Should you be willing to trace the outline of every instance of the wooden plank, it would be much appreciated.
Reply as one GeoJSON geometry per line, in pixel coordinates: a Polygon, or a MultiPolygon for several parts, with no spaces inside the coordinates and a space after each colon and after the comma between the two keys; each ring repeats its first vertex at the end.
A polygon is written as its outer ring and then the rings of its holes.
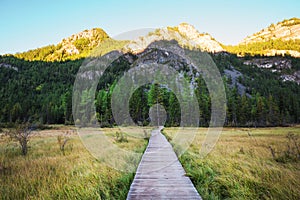
{"type": "Polygon", "coordinates": [[[128,200],[145,199],[194,199],[201,200],[200,196],[189,178],[190,177],[185,176],[185,172],[176,155],[172,147],[165,137],[160,133],[161,127],[157,130],[153,130],[151,136],[148,146],[143,156],[139,165],[133,182],[131,185],[130,190],[127,197],[128,200]]]}

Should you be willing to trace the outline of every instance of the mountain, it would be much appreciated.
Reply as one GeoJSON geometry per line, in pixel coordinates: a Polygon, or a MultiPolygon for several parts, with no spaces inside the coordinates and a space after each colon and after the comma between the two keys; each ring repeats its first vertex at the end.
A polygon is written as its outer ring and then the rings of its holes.
{"type": "MultiPolygon", "coordinates": [[[[102,126],[112,126],[116,123],[112,114],[111,102],[112,94],[116,85],[125,72],[131,69],[133,64],[138,69],[143,69],[144,64],[153,63],[163,65],[167,64],[179,73],[180,77],[184,77],[190,83],[189,87],[194,90],[199,106],[201,117],[199,122],[201,126],[208,126],[211,117],[210,96],[202,76],[203,72],[195,70],[194,65],[174,52],[186,51],[199,58],[199,50],[180,49],[176,41],[161,41],[169,43],[177,51],[155,48],[160,41],[152,43],[140,53],[119,52],[120,57],[111,64],[102,75],[99,81],[96,93],[93,96],[96,108],[96,116],[85,115],[83,119],[73,119],[72,106],[77,106],[80,112],[85,109],[90,90],[85,90],[79,104],[72,105],[73,84],[84,59],[48,62],[42,61],[27,61],[11,56],[0,56],[0,105],[0,125],[22,120],[32,120],[43,124],[62,123],[71,124],[75,121],[85,124],[94,123],[97,119],[102,126]]],[[[266,64],[264,60],[249,59],[250,63],[234,55],[225,53],[210,54],[221,74],[226,90],[227,105],[225,126],[266,126],[283,125],[300,122],[300,87],[294,81],[288,80],[284,81],[279,73],[256,65],[266,64]]],[[[136,123],[145,125],[149,124],[149,108],[158,102],[164,106],[168,114],[166,126],[176,126],[180,124],[181,114],[178,100],[172,91],[163,86],[152,84],[143,86],[135,91],[130,99],[129,105],[130,115],[136,123]]],[[[300,70],[300,60],[292,57],[290,60],[277,65],[283,71],[288,71],[297,66],[300,70]]],[[[92,71],[93,63],[97,64],[98,58],[91,57],[88,61],[87,74],[96,74],[92,71]]],[[[83,83],[87,83],[91,76],[81,76],[83,83]]],[[[122,88],[121,92],[128,90],[125,84],[122,88]]],[[[112,56],[117,52],[110,52],[107,56],[112,56]]],[[[276,60],[272,62],[280,62],[276,60]]]]}
{"type": "Polygon", "coordinates": [[[51,45],[39,48],[25,52],[15,54],[16,57],[19,58],[31,61],[37,60],[46,61],[54,61],[73,60],[87,57],[91,53],[93,49],[100,46],[104,41],[109,41],[109,46],[101,47],[102,51],[101,53],[105,53],[123,46],[128,42],[126,41],[118,41],[111,39],[108,35],[103,29],[99,28],[94,28],[90,30],[85,30],[81,32],[74,34],[69,37],[65,38],[59,43],[56,45],[51,45]]]}
{"type": "Polygon", "coordinates": [[[284,20],[275,24],[271,24],[269,27],[265,28],[258,32],[252,35],[247,37],[241,41],[238,45],[234,46],[230,46],[224,47],[228,52],[234,53],[240,56],[251,55],[273,56],[278,55],[290,55],[294,57],[300,57],[300,18],[290,18],[292,19],[284,20]]]}
{"type": "Polygon", "coordinates": [[[258,32],[253,34],[254,35],[249,36],[242,40],[240,44],[247,44],[259,42],[267,42],[267,41],[280,39],[283,41],[295,40],[300,39],[300,19],[298,18],[290,18],[292,19],[285,20],[276,24],[271,24],[269,27],[265,28],[258,32]]]}
{"type": "Polygon", "coordinates": [[[242,40],[238,45],[234,46],[222,46],[229,52],[235,54],[239,56],[241,61],[246,65],[252,66],[265,69],[277,74],[284,81],[291,81],[300,84],[300,68],[297,59],[294,59],[300,57],[300,18],[292,18],[290,19],[281,21],[276,24],[272,24],[258,32],[251,35],[242,40]]]}
{"type": "Polygon", "coordinates": [[[187,47],[193,49],[197,49],[214,53],[220,52],[224,51],[221,44],[217,41],[210,35],[207,33],[201,33],[193,26],[186,23],[182,23],[177,26],[173,27],[169,27],[157,29],[153,32],[150,33],[146,36],[130,42],[126,47],[125,45],[125,50],[134,53],[139,53],[143,51],[150,44],[156,41],[165,40],[175,40],[183,47],[187,47]]]}
{"type": "Polygon", "coordinates": [[[68,55],[76,55],[81,54],[86,51],[91,50],[96,47],[104,40],[109,38],[109,37],[106,32],[99,28],[94,28],[90,30],[85,30],[62,40],[58,45],[61,48],[57,51],[62,51],[68,55]]]}
{"type": "MultiPolygon", "coordinates": [[[[84,31],[63,39],[60,43],[13,55],[0,56],[0,115],[0,125],[23,120],[30,120],[48,124],[57,123],[74,123],[72,112],[72,101],[73,85],[80,66],[88,61],[87,76],[81,77],[84,84],[89,81],[84,79],[93,76],[93,64],[100,60],[96,56],[108,53],[108,57],[116,55],[121,55],[105,71],[100,78],[95,95],[96,116],[86,116],[82,119],[78,119],[82,123],[94,123],[97,119],[102,126],[112,126],[116,123],[112,113],[111,102],[112,92],[123,74],[132,68],[133,66],[143,68],[144,64],[151,63],[171,66],[183,77],[189,81],[190,88],[194,90],[198,100],[201,117],[200,126],[208,126],[211,115],[211,104],[210,95],[202,76],[204,72],[197,72],[194,65],[180,56],[182,52],[188,52],[198,58],[200,51],[208,52],[220,72],[226,91],[227,101],[225,126],[268,126],[283,125],[300,122],[300,59],[289,56],[265,56],[264,49],[268,49],[270,44],[279,49],[287,46],[291,49],[296,48],[297,39],[287,39],[287,37],[250,42],[234,47],[223,46],[210,35],[198,32],[192,25],[184,23],[177,26],[158,29],[145,36],[132,41],[120,41],[110,38],[103,30],[98,28],[84,31]],[[172,48],[172,52],[166,48],[155,48],[161,42],[172,48]],[[88,55],[92,55],[89,60],[83,61],[88,55]],[[116,48],[122,51],[115,52],[116,48]],[[245,55],[243,58],[237,55],[245,55]]],[[[134,92],[129,105],[130,114],[135,122],[145,125],[149,124],[149,109],[153,104],[158,103],[164,105],[168,114],[166,126],[178,126],[180,122],[180,109],[178,100],[172,91],[162,86],[149,84],[138,89],[134,92]]],[[[84,109],[90,90],[85,90],[84,95],[77,106],[84,109]]],[[[288,22],[290,26],[297,25],[295,20],[288,22]]],[[[125,85],[124,90],[128,89],[125,85]]]]}
{"type": "Polygon", "coordinates": [[[138,53],[143,51],[148,45],[156,41],[165,40],[176,40],[183,47],[215,53],[227,51],[240,56],[251,55],[271,56],[280,55],[290,55],[294,57],[300,57],[300,18],[290,18],[292,19],[285,20],[276,24],[272,24],[268,27],[252,35],[247,37],[235,46],[226,46],[217,41],[209,33],[201,33],[193,26],[186,23],[182,23],[177,26],[157,29],[147,35],[132,41],[125,41],[115,40],[109,37],[107,33],[102,28],[96,28],[89,30],[85,30],[64,39],[56,45],[51,45],[21,53],[14,54],[17,58],[28,60],[59,61],[68,60],[73,60],[86,57],[91,54],[92,50],[97,47],[98,55],[102,55],[113,50],[122,48],[124,52],[138,53]],[[102,41],[106,41],[105,45],[102,41]]]}
{"type": "Polygon", "coordinates": [[[90,55],[94,48],[96,52],[92,54],[102,55],[113,50],[123,48],[124,52],[140,53],[152,42],[163,40],[177,40],[181,46],[197,49],[214,53],[224,51],[221,44],[210,35],[206,33],[199,33],[193,26],[186,23],[183,23],[177,26],[157,29],[146,36],[132,41],[125,41],[115,40],[109,37],[107,33],[103,29],[97,28],[80,32],[64,39],[56,45],[50,45],[14,55],[18,58],[33,61],[33,60],[52,61],[75,60],[75,59],[84,58],[90,55]]]}
{"type": "Polygon", "coordinates": [[[38,60],[51,61],[72,60],[87,57],[96,46],[99,52],[98,55],[101,55],[115,49],[119,49],[123,48],[124,52],[138,53],[143,51],[148,45],[156,41],[165,40],[176,40],[183,47],[215,53],[227,51],[241,56],[250,55],[275,56],[273,55],[290,55],[294,57],[300,57],[300,18],[291,18],[291,19],[280,22],[276,24],[272,24],[268,27],[252,35],[247,37],[235,46],[226,46],[217,41],[209,33],[201,33],[193,26],[186,23],[182,23],[177,26],[157,29],[147,35],[132,41],[125,41],[113,40],[102,28],[96,28],[89,30],[85,30],[64,39],[58,45],[51,45],[26,52],[15,54],[16,57],[28,60],[38,60]],[[105,45],[101,46],[102,42],[108,40],[105,45]]]}

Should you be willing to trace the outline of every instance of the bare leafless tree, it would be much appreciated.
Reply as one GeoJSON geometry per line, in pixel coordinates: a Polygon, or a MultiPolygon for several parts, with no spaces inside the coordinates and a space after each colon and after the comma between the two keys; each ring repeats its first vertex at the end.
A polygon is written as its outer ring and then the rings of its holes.
{"type": "Polygon", "coordinates": [[[62,154],[65,155],[65,147],[67,143],[70,139],[71,133],[68,131],[67,131],[62,134],[57,136],[57,140],[59,145],[60,150],[64,153],[62,154]]]}
{"type": "Polygon", "coordinates": [[[27,123],[23,123],[21,124],[17,124],[16,127],[9,130],[5,132],[5,135],[18,142],[21,148],[22,154],[23,156],[27,155],[28,149],[28,143],[31,137],[33,132],[33,128],[31,124],[27,123]]]}

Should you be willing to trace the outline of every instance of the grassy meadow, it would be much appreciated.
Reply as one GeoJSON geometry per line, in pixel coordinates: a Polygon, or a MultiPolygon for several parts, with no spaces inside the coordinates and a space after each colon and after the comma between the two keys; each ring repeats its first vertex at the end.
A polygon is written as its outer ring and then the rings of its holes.
{"type": "MultiPolygon", "coordinates": [[[[300,199],[300,164],[297,152],[299,148],[300,126],[295,127],[273,128],[224,128],[218,142],[212,152],[202,160],[199,156],[199,151],[206,134],[207,128],[199,128],[190,148],[179,158],[189,176],[203,199],[300,199]]],[[[102,162],[94,158],[85,148],[74,127],[62,126],[56,126],[51,129],[36,132],[30,140],[28,153],[26,156],[22,156],[18,143],[10,140],[2,135],[0,139],[0,199],[126,199],[130,185],[134,177],[134,173],[127,173],[118,171],[109,167],[102,162]],[[57,138],[68,131],[70,132],[70,139],[66,144],[64,154],[60,149],[57,138]]],[[[134,133],[140,134],[136,128],[127,128],[128,134],[121,134],[117,128],[105,129],[106,134],[111,141],[123,149],[141,153],[145,150],[148,141],[136,138],[134,133]]],[[[163,132],[174,146],[175,152],[178,146],[171,141],[176,132],[176,128],[165,128],[163,132]]],[[[186,132],[195,132],[195,129],[191,128],[186,132]]]]}
{"type": "MultiPolygon", "coordinates": [[[[29,143],[29,148],[27,156],[22,156],[18,143],[11,141],[2,135],[0,142],[0,199],[126,199],[127,194],[131,183],[134,177],[134,173],[127,173],[118,171],[109,167],[96,159],[87,151],[73,127],[58,126],[53,129],[39,131],[34,134],[29,143]],[[60,149],[57,138],[67,131],[71,133],[70,140],[66,143],[64,155],[60,149]]],[[[111,140],[117,145],[123,148],[137,152],[142,153],[147,145],[147,140],[134,138],[127,134],[121,142],[119,137],[115,137],[119,129],[114,128],[104,130],[111,140]]],[[[133,133],[136,130],[132,129],[133,133]]]]}
{"type": "MultiPolygon", "coordinates": [[[[179,158],[181,162],[203,199],[285,199],[294,200],[300,199],[300,162],[299,158],[300,126],[295,127],[273,128],[250,128],[224,128],[219,140],[211,153],[202,160],[199,156],[199,152],[206,133],[207,129],[203,128],[199,128],[190,148],[179,158]]],[[[163,132],[172,143],[172,137],[174,137],[176,130],[175,128],[165,128],[163,132]]],[[[187,131],[196,131],[193,129],[187,129],[187,131]]],[[[176,144],[173,145],[176,151],[176,144]]]]}

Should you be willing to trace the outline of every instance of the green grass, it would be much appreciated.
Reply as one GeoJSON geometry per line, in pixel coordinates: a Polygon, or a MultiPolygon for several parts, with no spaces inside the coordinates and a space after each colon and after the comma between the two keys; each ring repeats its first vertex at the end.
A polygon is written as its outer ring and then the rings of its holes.
{"type": "MultiPolygon", "coordinates": [[[[295,199],[300,199],[300,164],[299,159],[291,159],[281,160],[276,158],[285,157],[288,150],[288,144],[291,150],[294,146],[286,137],[288,133],[294,133],[298,138],[298,148],[299,146],[300,128],[299,127],[275,128],[247,129],[237,128],[225,128],[218,142],[212,152],[206,157],[202,159],[198,155],[207,130],[203,128],[199,129],[193,142],[189,149],[179,158],[189,176],[203,199],[295,199]],[[275,159],[271,153],[270,146],[276,151],[275,159]]],[[[167,128],[163,131],[171,141],[175,133],[176,128],[167,128]]],[[[186,131],[195,131],[193,128],[186,131]]]]}
{"type": "MultiPolygon", "coordinates": [[[[180,158],[181,162],[203,199],[300,199],[300,160],[288,159],[277,159],[286,156],[287,145],[293,146],[286,137],[288,133],[293,133],[300,137],[300,127],[287,127],[285,128],[266,128],[256,129],[234,128],[225,128],[213,151],[202,160],[198,155],[207,130],[203,128],[199,129],[191,146],[180,158]],[[269,145],[275,150],[276,158],[272,156],[269,145]]],[[[134,177],[134,173],[126,173],[115,170],[107,166],[90,155],[81,142],[80,138],[74,133],[65,148],[65,156],[60,150],[56,137],[71,127],[56,127],[56,130],[42,130],[30,140],[30,148],[27,156],[22,156],[18,144],[0,137],[0,199],[126,199],[130,185],[134,177]]],[[[146,134],[128,126],[125,132],[127,141],[121,142],[117,140],[116,135],[117,129],[105,129],[111,141],[123,149],[139,152],[143,152],[147,144],[146,140],[136,138],[135,135],[146,134]]],[[[165,128],[164,132],[171,141],[175,133],[176,128],[165,128]]],[[[185,131],[196,131],[192,128],[185,131]]]]}
{"type": "MultiPolygon", "coordinates": [[[[2,137],[0,140],[0,199],[126,199],[127,194],[131,183],[134,177],[134,173],[126,173],[115,170],[107,166],[90,155],[81,142],[80,138],[74,133],[66,145],[65,152],[65,156],[60,150],[56,137],[69,127],[60,127],[56,130],[47,130],[41,131],[31,139],[29,151],[27,156],[22,156],[18,144],[10,141],[2,137]]],[[[115,142],[120,147],[142,153],[147,145],[147,140],[134,138],[129,135],[126,142],[115,142]]],[[[114,141],[114,133],[119,129],[107,129],[112,141],[114,141]]]]}

